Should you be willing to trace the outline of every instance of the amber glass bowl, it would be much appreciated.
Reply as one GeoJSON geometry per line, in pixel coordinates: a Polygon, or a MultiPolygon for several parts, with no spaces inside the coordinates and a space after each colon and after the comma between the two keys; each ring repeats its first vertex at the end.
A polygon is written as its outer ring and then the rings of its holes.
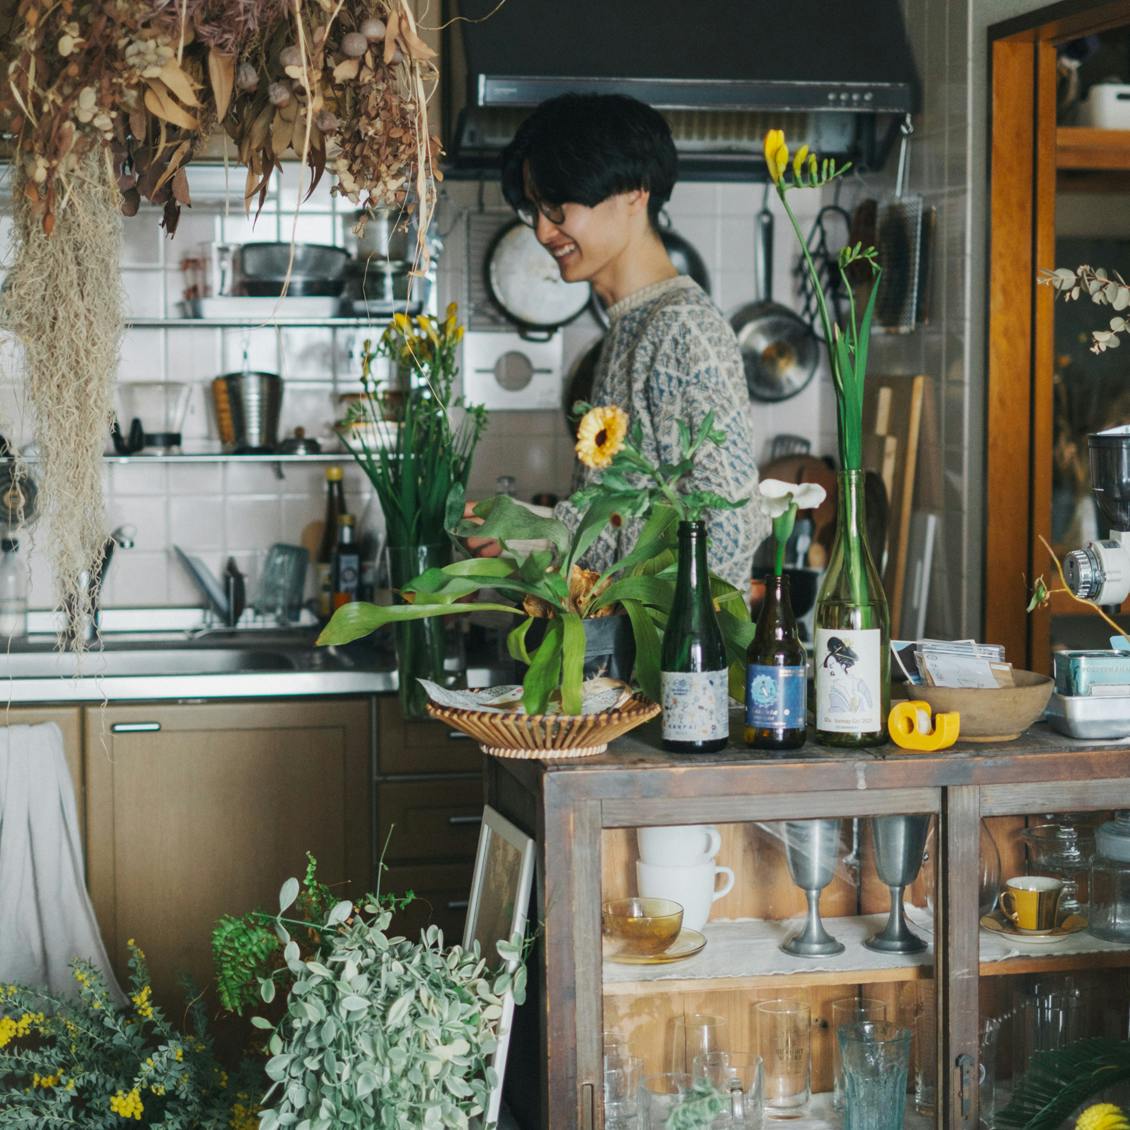
{"type": "Polygon", "coordinates": [[[659,954],[668,949],[678,938],[682,927],[683,907],[674,900],[636,897],[605,901],[602,910],[602,929],[606,955],[611,956],[624,955],[643,956],[659,954]]]}

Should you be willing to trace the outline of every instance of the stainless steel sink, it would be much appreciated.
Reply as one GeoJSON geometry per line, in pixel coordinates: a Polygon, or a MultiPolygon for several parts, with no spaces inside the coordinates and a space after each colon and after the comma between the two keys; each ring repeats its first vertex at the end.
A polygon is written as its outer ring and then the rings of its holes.
{"type": "Polygon", "coordinates": [[[206,675],[295,671],[299,666],[294,657],[280,650],[227,648],[141,648],[90,651],[79,656],[69,652],[16,652],[0,655],[0,678],[30,679],[60,677],[110,678],[147,676],[206,675]]]}

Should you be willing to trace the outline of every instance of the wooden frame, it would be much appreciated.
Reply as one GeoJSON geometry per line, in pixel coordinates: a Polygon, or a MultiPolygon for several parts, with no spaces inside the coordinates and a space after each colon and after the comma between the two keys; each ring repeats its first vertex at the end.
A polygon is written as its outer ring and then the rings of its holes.
{"type": "MultiPolygon", "coordinates": [[[[497,955],[493,945],[498,941],[508,941],[516,934],[524,938],[534,870],[534,841],[492,807],[484,806],[482,821],[465,927],[463,945],[467,949],[476,941],[489,963],[497,955]]],[[[491,1092],[484,1120],[485,1127],[493,1127],[498,1120],[515,1006],[513,993],[508,990],[503,999],[503,1012],[498,1025],[497,1047],[490,1061],[498,1079],[491,1092]]],[[[507,961],[507,971],[513,973],[520,963],[516,958],[507,961]]]]}

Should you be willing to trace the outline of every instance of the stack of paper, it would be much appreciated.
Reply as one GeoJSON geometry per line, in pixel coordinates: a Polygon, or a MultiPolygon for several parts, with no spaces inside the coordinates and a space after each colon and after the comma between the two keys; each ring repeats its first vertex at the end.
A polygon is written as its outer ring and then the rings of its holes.
{"type": "Polygon", "coordinates": [[[1005,650],[1001,645],[982,644],[972,639],[955,641],[923,639],[918,641],[892,641],[892,650],[896,664],[909,682],[915,685],[967,688],[995,688],[1014,685],[1012,665],[1005,660],[1005,650]]]}

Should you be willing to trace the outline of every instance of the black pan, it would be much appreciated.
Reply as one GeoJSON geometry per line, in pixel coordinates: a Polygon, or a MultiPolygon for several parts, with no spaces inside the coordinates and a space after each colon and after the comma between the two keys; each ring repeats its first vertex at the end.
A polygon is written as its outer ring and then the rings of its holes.
{"type": "MultiPolygon", "coordinates": [[[[711,289],[709,275],[705,262],[695,247],[688,241],[668,226],[661,226],[659,234],[669,257],[678,274],[691,277],[709,296],[711,289]]],[[[591,302],[592,311],[599,322],[606,328],[609,324],[606,306],[594,289],[591,302]]],[[[669,223],[663,215],[661,219],[661,225],[669,223]]]]}
{"type": "Polygon", "coordinates": [[[797,395],[814,376],[819,354],[819,344],[810,326],[796,312],[772,300],[773,227],[774,221],[766,198],[758,215],[759,253],[756,264],[757,300],[739,309],[730,319],[742,354],[749,394],[754,399],[762,401],[781,401],[797,395]]]}

